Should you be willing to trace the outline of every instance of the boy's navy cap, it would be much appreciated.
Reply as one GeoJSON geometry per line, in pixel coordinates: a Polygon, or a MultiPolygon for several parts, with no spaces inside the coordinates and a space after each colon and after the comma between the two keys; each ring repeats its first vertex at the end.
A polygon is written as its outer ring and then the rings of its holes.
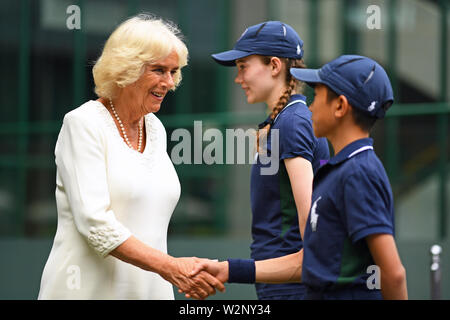
{"type": "Polygon", "coordinates": [[[303,58],[303,41],[292,27],[279,21],[267,21],[247,28],[237,41],[233,49],[231,50],[215,54],[212,54],[213,59],[224,66],[235,66],[235,60],[255,54],[260,55],[299,59],[303,58]]]}
{"type": "Polygon", "coordinates": [[[379,118],[383,118],[387,109],[393,104],[393,90],[389,79],[384,69],[375,61],[367,57],[355,55],[344,55],[326,64],[319,69],[309,69],[291,68],[290,71],[295,78],[306,83],[311,86],[320,83],[325,85],[339,95],[344,95],[352,106],[362,110],[371,117],[379,118]]]}

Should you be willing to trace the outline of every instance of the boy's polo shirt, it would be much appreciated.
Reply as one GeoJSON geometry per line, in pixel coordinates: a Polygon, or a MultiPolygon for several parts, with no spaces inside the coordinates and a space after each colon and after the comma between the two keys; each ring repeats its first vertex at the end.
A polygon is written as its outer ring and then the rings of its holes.
{"type": "Polygon", "coordinates": [[[302,282],[314,290],[334,290],[344,287],[348,288],[354,286],[369,290],[366,283],[368,278],[372,273],[368,271],[368,266],[375,265],[364,237],[374,234],[394,234],[394,216],[393,197],[389,181],[383,166],[373,149],[373,141],[370,137],[355,141],[348,145],[335,156],[326,164],[320,168],[314,178],[312,203],[305,231],[304,242],[304,255],[302,277],[302,282]]]}

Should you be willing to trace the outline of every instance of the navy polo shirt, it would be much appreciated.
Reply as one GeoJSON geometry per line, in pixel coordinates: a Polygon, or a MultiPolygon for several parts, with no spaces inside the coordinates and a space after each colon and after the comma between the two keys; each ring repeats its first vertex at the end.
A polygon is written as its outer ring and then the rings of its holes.
{"type": "MultiPolygon", "coordinates": [[[[297,211],[287,171],[283,160],[299,156],[311,162],[315,173],[321,164],[329,159],[329,148],[325,138],[318,139],[314,136],[311,119],[311,114],[305,102],[306,98],[302,95],[292,95],[286,107],[280,112],[272,126],[267,137],[267,153],[271,156],[272,148],[272,136],[274,129],[278,129],[279,141],[274,142],[278,143],[279,153],[279,169],[274,175],[261,175],[261,168],[271,166],[271,164],[262,164],[258,155],[251,171],[251,185],[252,233],[253,241],[251,245],[251,257],[256,260],[260,260],[282,256],[299,251],[302,247],[302,242],[299,230],[297,211]]],[[[295,283],[287,284],[258,284],[256,286],[259,298],[268,298],[279,295],[295,294],[305,289],[303,285],[295,283]]]]}
{"type": "Polygon", "coordinates": [[[370,137],[352,142],[343,149],[325,165],[320,168],[314,178],[312,204],[305,231],[304,240],[304,255],[302,275],[302,282],[312,290],[330,292],[334,290],[353,288],[365,292],[375,290],[369,290],[366,283],[369,276],[373,274],[367,271],[368,266],[375,265],[364,237],[374,234],[394,234],[394,218],[393,197],[389,181],[383,166],[373,149],[373,141],[370,137]]]}

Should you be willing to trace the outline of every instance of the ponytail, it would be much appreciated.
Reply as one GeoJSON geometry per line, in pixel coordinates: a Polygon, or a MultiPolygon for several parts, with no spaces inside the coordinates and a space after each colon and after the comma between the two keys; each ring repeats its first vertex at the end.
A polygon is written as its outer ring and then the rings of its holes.
{"type": "MultiPolygon", "coordinates": [[[[296,93],[302,93],[305,85],[304,83],[297,80],[290,74],[290,68],[294,67],[297,68],[306,68],[306,66],[302,59],[281,58],[285,60],[286,76],[285,81],[287,88],[278,101],[276,105],[273,109],[270,115],[270,121],[263,127],[258,129],[257,140],[257,149],[259,152],[259,144],[260,138],[267,136],[275,119],[280,112],[284,109],[292,95],[296,93]]],[[[271,62],[271,57],[267,56],[261,56],[263,63],[267,65],[271,62]]]]}

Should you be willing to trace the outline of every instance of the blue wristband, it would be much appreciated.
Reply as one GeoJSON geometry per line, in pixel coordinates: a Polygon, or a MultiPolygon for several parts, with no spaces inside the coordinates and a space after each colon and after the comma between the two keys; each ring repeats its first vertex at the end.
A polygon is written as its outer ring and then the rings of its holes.
{"type": "Polygon", "coordinates": [[[255,260],[251,259],[228,259],[229,269],[229,276],[228,283],[255,283],[255,260]]]}

